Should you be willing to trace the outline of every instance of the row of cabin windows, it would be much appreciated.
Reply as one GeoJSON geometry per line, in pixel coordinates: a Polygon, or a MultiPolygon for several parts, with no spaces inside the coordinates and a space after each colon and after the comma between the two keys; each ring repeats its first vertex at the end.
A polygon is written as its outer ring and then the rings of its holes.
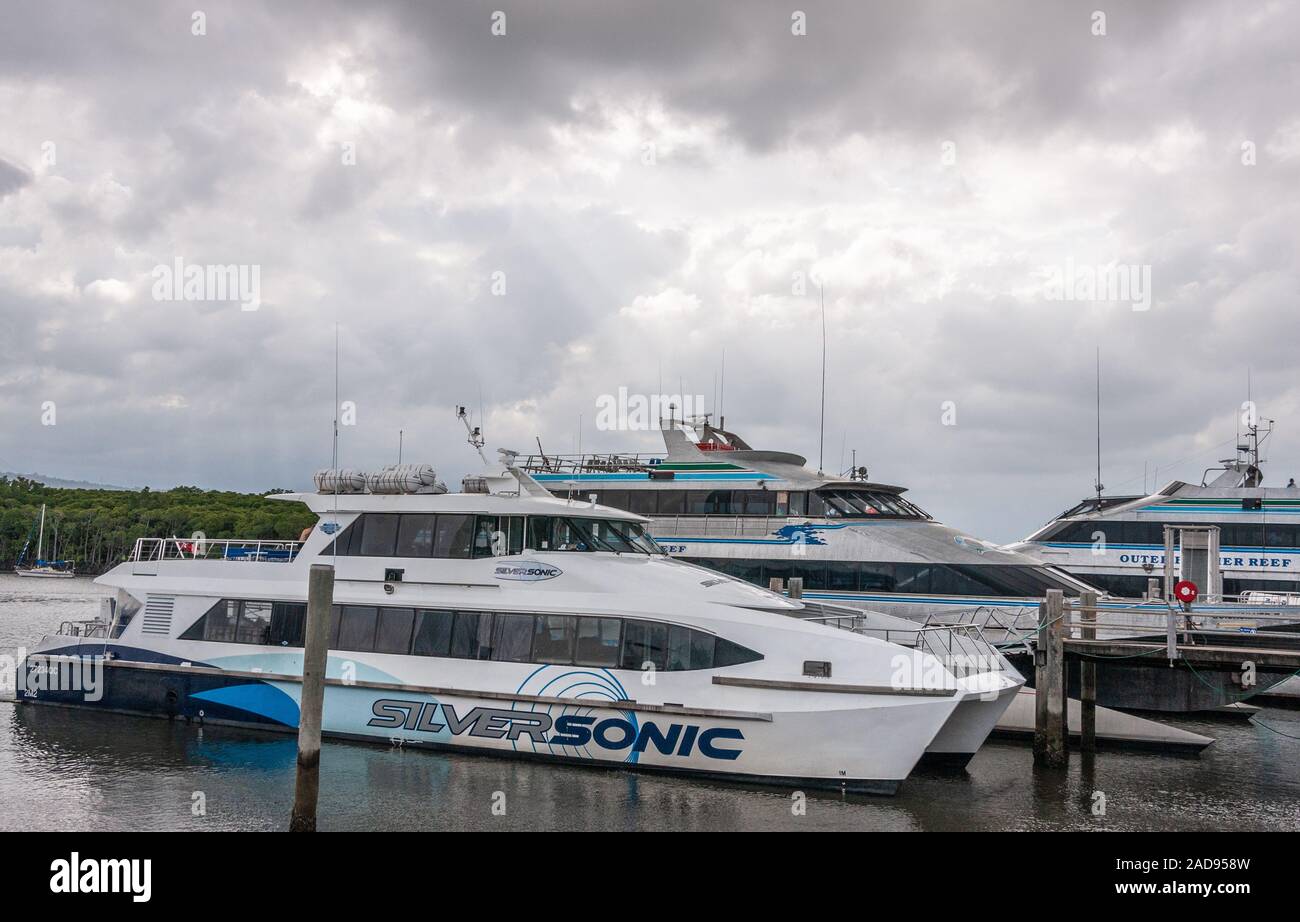
{"type": "Polygon", "coordinates": [[[808,561],[800,562],[714,558],[684,558],[693,563],[766,587],[773,578],[802,578],[805,590],[987,596],[1040,598],[1050,589],[1062,589],[1067,596],[1077,596],[1079,588],[1042,568],[1012,565],[950,565],[944,564],[841,561],[808,561]]]}
{"type": "Polygon", "coordinates": [[[365,513],[337,537],[328,554],[381,557],[466,559],[519,554],[525,549],[545,551],[591,551],[600,550],[636,553],[656,553],[660,551],[638,523],[601,519],[560,516],[498,516],[466,514],[365,513]]]}
{"type": "MultiPolygon", "coordinates": [[[[498,517],[467,514],[422,514],[368,513],[361,516],[336,538],[330,553],[345,556],[468,558],[493,556],[494,537],[500,530],[498,517]]],[[[523,519],[507,519],[506,544],[515,537],[513,554],[522,550],[523,519]],[[518,524],[511,535],[509,524],[512,520],[518,524]]],[[[500,550],[502,542],[498,539],[496,546],[500,550]]]]}
{"type": "MultiPolygon", "coordinates": [[[[1164,546],[1163,523],[1154,522],[1082,521],[1063,523],[1041,540],[1077,543],[1093,543],[1099,539],[1093,535],[1104,534],[1107,544],[1136,544],[1164,546]]],[[[1261,548],[1300,548],[1300,525],[1283,523],[1229,523],[1220,526],[1220,547],[1261,548]]]]}
{"type": "Polygon", "coordinates": [[[875,490],[849,489],[808,492],[771,490],[625,490],[597,488],[593,489],[579,485],[550,488],[557,497],[589,501],[594,494],[597,503],[645,516],[690,515],[861,517],[929,518],[928,514],[897,494],[875,490]]]}
{"type": "MultiPolygon", "coordinates": [[[[652,662],[656,669],[674,671],[719,668],[762,659],[762,655],[733,642],[696,629],[659,622],[608,617],[335,605],[331,615],[329,646],[331,650],[606,668],[640,669],[652,662]]],[[[306,612],[305,604],[248,600],[221,600],[183,634],[180,639],[295,647],[303,646],[306,612]]]]}

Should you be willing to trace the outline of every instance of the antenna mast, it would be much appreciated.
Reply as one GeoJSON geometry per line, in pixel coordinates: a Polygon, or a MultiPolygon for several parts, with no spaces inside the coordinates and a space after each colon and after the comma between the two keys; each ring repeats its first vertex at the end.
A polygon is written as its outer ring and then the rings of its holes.
{"type": "Polygon", "coordinates": [[[461,420],[467,430],[468,436],[467,441],[477,452],[485,467],[490,465],[482,449],[485,444],[485,440],[480,427],[471,426],[465,406],[457,406],[456,417],[461,420]]]}
{"type": "Polygon", "coordinates": [[[818,469],[819,473],[824,472],[824,438],[825,404],[826,358],[827,354],[826,335],[826,319],[824,301],[824,288],[819,283],[819,290],[822,326],[822,352],[821,385],[820,421],[819,430],[819,460],[818,469]]]}
{"type": "Polygon", "coordinates": [[[1095,487],[1099,508],[1104,487],[1101,481],[1101,432],[1100,409],[1100,346],[1096,350],[1096,474],[1095,487]]]}

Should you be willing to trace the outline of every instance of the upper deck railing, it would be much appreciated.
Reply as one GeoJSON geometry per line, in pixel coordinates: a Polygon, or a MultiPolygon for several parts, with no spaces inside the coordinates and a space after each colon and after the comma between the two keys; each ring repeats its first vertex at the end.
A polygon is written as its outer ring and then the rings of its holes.
{"type": "Polygon", "coordinates": [[[538,454],[518,457],[515,463],[523,470],[532,474],[628,473],[645,472],[664,462],[667,457],[662,453],[617,453],[613,454],[562,454],[558,455],[538,454]]]}
{"type": "Polygon", "coordinates": [[[302,542],[281,540],[211,539],[190,539],[171,537],[167,538],[137,538],[130,561],[135,562],[154,562],[166,560],[226,560],[268,562],[291,562],[302,547],[302,542]]]}

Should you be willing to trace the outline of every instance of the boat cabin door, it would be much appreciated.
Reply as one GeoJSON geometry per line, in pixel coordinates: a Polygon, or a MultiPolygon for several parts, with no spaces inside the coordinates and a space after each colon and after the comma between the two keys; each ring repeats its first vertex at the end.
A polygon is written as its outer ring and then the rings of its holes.
{"type": "Polygon", "coordinates": [[[1198,587],[1201,599],[1217,602],[1222,600],[1222,583],[1219,526],[1164,525],[1165,549],[1165,599],[1172,599],[1173,585],[1180,580],[1190,580],[1198,587]]]}

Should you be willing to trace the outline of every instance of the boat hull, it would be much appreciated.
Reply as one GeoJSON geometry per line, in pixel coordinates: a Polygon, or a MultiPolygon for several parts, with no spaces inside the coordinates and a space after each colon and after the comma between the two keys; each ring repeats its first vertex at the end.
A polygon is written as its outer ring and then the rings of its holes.
{"type": "Polygon", "coordinates": [[[15,568],[14,572],[18,577],[33,578],[61,578],[63,579],[75,577],[76,573],[68,571],[46,571],[15,568]]]}
{"type": "MultiPolygon", "coordinates": [[[[396,684],[328,679],[321,731],[326,736],[394,746],[441,749],[623,769],[711,777],[719,780],[883,794],[893,794],[958,707],[958,697],[895,697],[885,701],[859,694],[855,705],[793,710],[713,710],[619,700],[542,698],[536,695],[463,691],[396,684]]],[[[237,672],[183,664],[93,660],[32,654],[23,668],[28,681],[18,697],[26,703],[62,705],[283,732],[297,732],[301,683],[299,676],[237,672]],[[58,663],[97,663],[101,673],[94,696],[81,689],[44,689],[33,671],[53,670],[58,663]]],[[[773,693],[768,703],[779,704],[781,695],[773,693]]]]}
{"type": "Polygon", "coordinates": [[[963,770],[992,733],[1023,685],[1022,680],[986,697],[972,697],[961,702],[927,749],[922,761],[923,765],[963,770]]]}

